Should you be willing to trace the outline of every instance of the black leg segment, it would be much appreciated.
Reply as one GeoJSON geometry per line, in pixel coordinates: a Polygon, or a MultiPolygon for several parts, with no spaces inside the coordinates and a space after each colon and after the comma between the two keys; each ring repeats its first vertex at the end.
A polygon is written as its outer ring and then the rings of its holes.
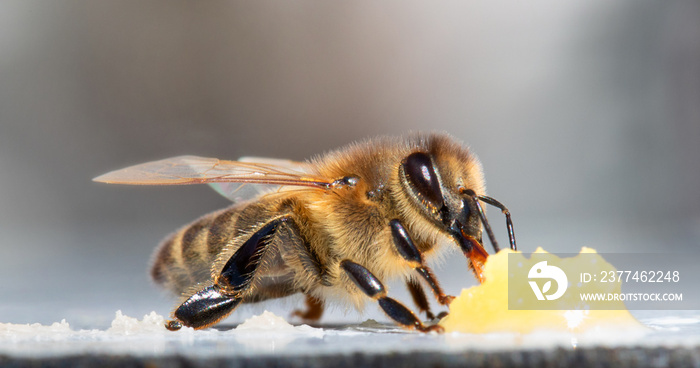
{"type": "Polygon", "coordinates": [[[218,286],[210,286],[195,294],[189,298],[174,311],[174,317],[183,324],[189,327],[198,328],[203,328],[213,324],[219,321],[233,311],[237,305],[241,302],[242,298],[234,297],[222,294],[218,286]]]}
{"type": "Polygon", "coordinates": [[[412,326],[418,329],[421,329],[422,325],[418,318],[406,307],[399,302],[394,299],[387,297],[377,299],[380,306],[389,317],[393,319],[398,323],[404,326],[412,326]]]}
{"type": "Polygon", "coordinates": [[[389,223],[394,244],[400,255],[406,260],[414,264],[414,268],[421,265],[423,261],[421,254],[412,241],[406,230],[398,219],[392,219],[389,223]]]}
{"type": "Polygon", "coordinates": [[[239,293],[247,288],[255,273],[262,257],[272,237],[282,222],[288,221],[286,217],[282,217],[269,222],[251,236],[234,254],[223,267],[221,274],[217,277],[216,282],[221,288],[232,294],[239,293]]]}
{"type": "Polygon", "coordinates": [[[341,266],[347,273],[353,282],[369,297],[375,299],[385,296],[386,292],[382,283],[368,270],[364,267],[354,262],[347,260],[341,261],[341,266]]]}

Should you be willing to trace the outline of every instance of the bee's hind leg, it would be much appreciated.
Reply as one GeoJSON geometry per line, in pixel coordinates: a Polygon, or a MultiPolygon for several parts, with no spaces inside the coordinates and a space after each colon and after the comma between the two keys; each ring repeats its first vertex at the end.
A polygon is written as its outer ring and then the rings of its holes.
{"type": "Polygon", "coordinates": [[[182,325],[199,329],[208,327],[218,322],[230,314],[241,302],[245,292],[249,289],[251,282],[258,270],[264,256],[278,228],[290,218],[287,217],[279,217],[267,223],[254,233],[250,237],[233,255],[224,266],[221,272],[214,280],[214,284],[199,291],[192,295],[173,312],[174,320],[166,321],[166,328],[173,330],[179,329],[182,325]]]}
{"type": "Polygon", "coordinates": [[[402,326],[408,328],[414,328],[420,331],[425,332],[434,331],[442,333],[443,329],[440,325],[427,326],[423,325],[413,312],[396,300],[386,296],[386,291],[381,281],[363,266],[349,260],[345,260],[341,262],[341,266],[346,272],[352,281],[369,297],[377,301],[384,312],[392,319],[402,326]]]}

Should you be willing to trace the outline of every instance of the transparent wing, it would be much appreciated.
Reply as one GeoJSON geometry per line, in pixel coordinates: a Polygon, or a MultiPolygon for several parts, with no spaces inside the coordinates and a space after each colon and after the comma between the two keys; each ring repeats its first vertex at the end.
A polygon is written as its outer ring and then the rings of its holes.
{"type": "MultiPolygon", "coordinates": [[[[280,191],[282,185],[264,184],[251,185],[247,183],[233,182],[216,182],[209,184],[216,192],[234,202],[239,202],[257,197],[261,194],[280,191]]],[[[292,160],[256,157],[240,157],[237,162],[254,163],[274,166],[278,168],[283,168],[289,172],[310,175],[311,168],[308,163],[293,161],[292,160]]]]}
{"type": "Polygon", "coordinates": [[[218,185],[214,188],[221,194],[230,198],[228,194],[235,193],[240,184],[251,184],[281,186],[299,186],[326,189],[333,183],[333,179],[325,178],[311,174],[311,168],[309,164],[284,160],[269,160],[262,162],[230,161],[192,156],[179,156],[162,160],[145,163],[110,172],[93,179],[95,181],[114,184],[147,185],[170,185],[232,183],[237,184],[232,186],[218,185]]]}

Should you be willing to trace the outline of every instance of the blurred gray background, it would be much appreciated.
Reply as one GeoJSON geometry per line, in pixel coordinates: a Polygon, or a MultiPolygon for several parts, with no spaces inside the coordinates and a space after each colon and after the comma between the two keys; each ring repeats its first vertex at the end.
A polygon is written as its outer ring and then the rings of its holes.
{"type": "MultiPolygon", "coordinates": [[[[697,257],[700,232],[700,2],[695,0],[455,1],[363,1],[341,2],[309,1],[50,1],[2,0],[0,12],[0,322],[49,323],[65,318],[74,325],[93,326],[109,322],[117,308],[135,317],[152,311],[168,314],[173,302],[152,285],[146,272],[152,250],[166,234],[201,215],[226,206],[228,202],[205,186],[152,188],[112,186],[90,182],[92,178],[107,171],[150,160],[184,154],[234,159],[244,154],[301,160],[359,139],[382,134],[400,135],[413,130],[441,130],[469,143],[484,163],[489,193],[511,207],[521,250],[576,251],[586,245],[604,252],[672,252],[697,257]]],[[[474,283],[462,258],[455,257],[436,271],[450,294],[474,283]]],[[[363,315],[335,310],[328,320],[351,321],[383,317],[371,303],[363,315]]],[[[299,300],[263,306],[285,317],[299,300]]],[[[500,239],[506,241],[502,220],[492,211],[500,239]]],[[[401,284],[393,286],[393,295],[408,300],[401,284]]],[[[235,314],[233,321],[251,316],[250,309],[235,314]]]]}

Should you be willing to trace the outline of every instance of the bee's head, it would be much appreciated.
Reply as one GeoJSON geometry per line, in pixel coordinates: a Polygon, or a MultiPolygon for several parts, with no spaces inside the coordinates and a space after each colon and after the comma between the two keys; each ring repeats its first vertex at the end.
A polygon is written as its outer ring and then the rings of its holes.
{"type": "Polygon", "coordinates": [[[428,144],[425,148],[410,153],[404,158],[399,167],[399,179],[412,205],[427,219],[444,232],[448,233],[468,255],[474,252],[485,258],[487,255],[482,246],[482,228],[486,230],[495,250],[499,249],[480,202],[481,201],[500,207],[506,213],[511,239],[511,248],[515,247],[509,213],[500,203],[484,195],[485,188],[480,162],[470,152],[458,145],[450,145],[451,142],[439,142],[442,144],[428,144]]]}

